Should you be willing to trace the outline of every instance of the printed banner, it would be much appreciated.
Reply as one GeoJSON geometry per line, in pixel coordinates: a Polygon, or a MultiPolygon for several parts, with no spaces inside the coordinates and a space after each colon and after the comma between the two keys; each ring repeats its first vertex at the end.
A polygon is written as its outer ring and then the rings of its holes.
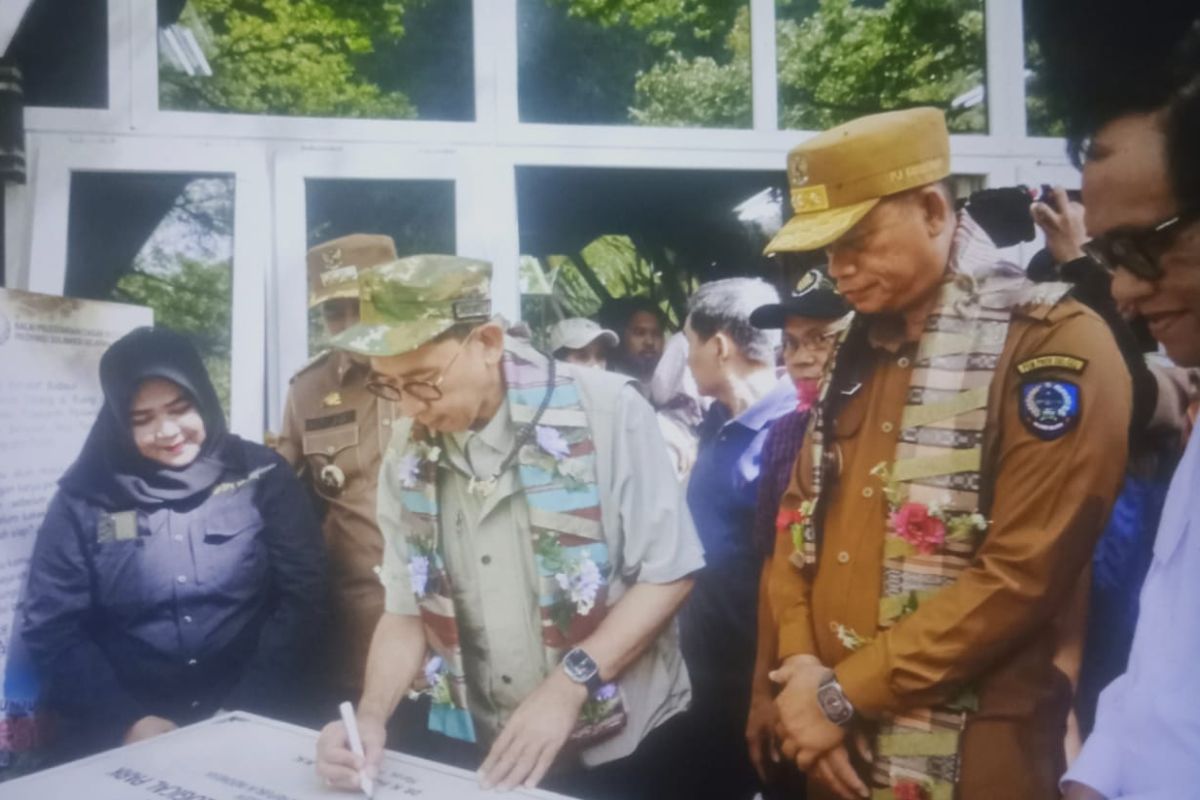
{"type": "Polygon", "coordinates": [[[152,310],[141,307],[0,289],[0,454],[0,608],[0,672],[5,677],[0,697],[0,780],[37,768],[37,747],[51,732],[35,706],[38,686],[33,670],[15,632],[18,626],[17,614],[34,538],[59,477],[76,457],[102,401],[98,375],[99,357],[112,342],[134,328],[153,323],[152,310]]]}

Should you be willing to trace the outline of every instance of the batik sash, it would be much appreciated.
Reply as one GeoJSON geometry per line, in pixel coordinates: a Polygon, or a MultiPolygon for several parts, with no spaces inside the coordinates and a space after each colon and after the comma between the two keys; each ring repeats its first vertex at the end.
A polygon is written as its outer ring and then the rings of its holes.
{"type": "MultiPolygon", "coordinates": [[[[520,449],[516,463],[521,496],[528,505],[530,546],[537,569],[537,594],[546,664],[558,664],[564,652],[594,632],[607,613],[608,586],[614,570],[602,528],[591,428],[574,378],[557,373],[551,386],[548,359],[532,349],[510,341],[501,364],[510,412],[515,426],[531,425],[546,402],[533,435],[520,449]]],[[[438,467],[446,455],[439,438],[414,425],[410,437],[408,462],[402,470],[401,521],[409,552],[409,572],[430,650],[424,669],[425,690],[432,697],[429,729],[466,741],[477,741],[468,703],[459,627],[450,574],[446,571],[437,484],[438,467]]],[[[615,682],[600,687],[584,704],[571,739],[577,742],[596,740],[617,732],[626,722],[625,708],[615,682]]]]}
{"type": "MultiPolygon", "coordinates": [[[[917,347],[894,460],[874,468],[888,502],[878,631],[887,630],[943,588],[954,583],[971,562],[987,531],[988,477],[984,476],[983,447],[991,384],[1007,339],[1014,308],[1036,304],[1054,304],[1067,293],[1063,284],[1031,285],[1015,267],[1001,263],[989,239],[966,217],[956,235],[949,279],[944,283],[917,347]]],[[[968,688],[948,704],[885,717],[878,726],[873,749],[872,781],[875,799],[918,797],[928,800],[951,800],[958,778],[961,735],[976,699],[968,688]]],[[[838,341],[810,430],[814,497],[793,514],[794,565],[811,573],[819,556],[821,508],[836,462],[825,445],[850,366],[839,362],[848,340],[862,341],[868,320],[862,318],[838,341]]],[[[870,641],[839,626],[839,637],[852,650],[870,641]]]]}

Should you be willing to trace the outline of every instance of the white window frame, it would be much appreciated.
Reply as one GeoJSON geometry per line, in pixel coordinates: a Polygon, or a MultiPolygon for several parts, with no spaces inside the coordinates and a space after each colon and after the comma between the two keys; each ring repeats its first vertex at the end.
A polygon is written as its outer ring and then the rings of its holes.
{"type": "MultiPolygon", "coordinates": [[[[475,117],[465,122],[330,119],[158,110],[158,20],[151,0],[109,0],[109,106],[105,109],[27,108],[28,186],[5,188],[8,284],[62,292],[69,179],[71,169],[232,172],[238,177],[235,222],[233,413],[235,430],[258,438],[265,416],[276,422],[289,376],[305,358],[307,334],[302,281],[292,280],[303,261],[306,238],[303,182],[306,177],[381,179],[437,178],[455,181],[457,252],[493,261],[496,309],[514,319],[519,311],[516,171],[523,166],[783,171],[787,151],[814,132],[778,129],[775,0],[750,0],[753,120],[749,129],[653,128],[636,126],[521,123],[518,98],[518,0],[472,0],[475,117]]],[[[1014,0],[986,0],[988,133],[950,137],[954,172],[986,175],[989,186],[1057,181],[1078,184],[1060,139],[1029,136],[1026,129],[1022,4],[1014,0]]]]}
{"type": "Polygon", "coordinates": [[[316,148],[288,145],[276,153],[274,171],[274,254],[267,284],[268,353],[274,354],[268,365],[267,390],[268,420],[273,429],[278,426],[286,387],[291,376],[308,358],[308,327],[305,258],[307,244],[306,181],[312,179],[403,181],[408,180],[442,180],[452,182],[455,199],[455,249],[458,254],[494,261],[494,301],[499,311],[511,317],[518,308],[516,295],[506,289],[516,283],[516,263],[497,259],[490,247],[486,229],[474,222],[484,218],[488,210],[480,200],[496,188],[485,185],[491,172],[484,164],[471,169],[471,156],[453,149],[357,144],[316,148]]]}
{"type": "Polygon", "coordinates": [[[253,441],[261,441],[264,430],[262,380],[264,366],[265,330],[263,322],[265,266],[270,251],[268,215],[270,197],[264,153],[261,148],[198,141],[183,149],[175,142],[116,139],[101,139],[39,134],[37,182],[32,198],[32,231],[29,262],[18,272],[16,286],[32,291],[62,296],[65,288],[71,177],[75,171],[96,171],[120,173],[196,172],[232,174],[235,179],[233,270],[231,285],[231,379],[230,426],[233,431],[253,441]]]}

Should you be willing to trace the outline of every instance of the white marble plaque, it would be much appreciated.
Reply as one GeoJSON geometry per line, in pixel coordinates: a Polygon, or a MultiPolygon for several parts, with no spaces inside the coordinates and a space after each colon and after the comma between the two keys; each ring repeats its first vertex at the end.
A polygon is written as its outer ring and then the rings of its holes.
{"type": "MultiPolygon", "coordinates": [[[[338,791],[326,787],[316,774],[314,761],[317,732],[243,712],[231,712],[150,740],[107,752],[0,785],[0,800],[77,800],[329,800],[363,798],[363,793],[338,791]]],[[[502,797],[566,800],[563,796],[540,791],[517,790],[504,794],[480,789],[475,773],[388,751],[374,791],[376,800],[419,798],[426,800],[498,800],[502,797]]]]}

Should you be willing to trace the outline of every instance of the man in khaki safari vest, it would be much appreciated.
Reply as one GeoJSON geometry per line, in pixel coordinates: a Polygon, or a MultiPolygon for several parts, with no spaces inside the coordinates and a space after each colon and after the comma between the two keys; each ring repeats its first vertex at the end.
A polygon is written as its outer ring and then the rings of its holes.
{"type": "MultiPolygon", "coordinates": [[[[331,639],[320,648],[329,659],[331,689],[345,697],[359,693],[370,639],[383,608],[383,591],[375,571],[382,560],[383,544],[375,518],[376,488],[382,453],[390,437],[395,408],[366,390],[367,359],[338,349],[327,349],[301,368],[292,379],[285,405],[283,427],[274,447],[299,472],[323,506],[323,532],[330,559],[331,581],[331,639]]],[[[309,308],[319,309],[326,332],[333,336],[359,321],[357,271],[396,259],[392,238],[381,235],[354,234],[320,244],[307,253],[309,308]]]]}
{"type": "Polygon", "coordinates": [[[318,742],[318,770],[330,784],[351,790],[380,766],[386,722],[405,693],[415,689],[427,695],[429,736],[394,743],[402,749],[436,740],[423,754],[479,771],[484,787],[546,786],[577,797],[663,798],[679,796],[679,730],[691,693],[672,618],[692,587],[690,575],[703,565],[703,556],[650,408],[627,377],[552,361],[505,332],[490,312],[490,264],[461,257],[427,255],[406,258],[360,273],[361,323],[337,337],[336,346],[371,358],[370,390],[399,405],[407,424],[394,432],[380,475],[378,515],[385,543],[381,574],[387,606],[374,634],[357,714],[366,760],[353,756],[341,721],[327,725],[318,742]]]}
{"type": "Polygon", "coordinates": [[[1060,631],[1055,627],[1085,568],[1119,486],[1124,466],[1132,387],[1107,326],[1058,284],[1031,285],[1020,271],[1002,262],[987,235],[966,215],[956,216],[949,188],[949,138],[941,111],[916,109],[861,118],[814,137],[788,154],[794,216],[768,247],[772,252],[826,250],[836,287],[858,313],[832,354],[813,419],[779,512],[775,551],[768,578],[768,596],[780,663],[775,672],[782,753],[808,772],[811,797],[948,798],[1057,798],[1071,687],[1053,662],[1060,631]]]}

